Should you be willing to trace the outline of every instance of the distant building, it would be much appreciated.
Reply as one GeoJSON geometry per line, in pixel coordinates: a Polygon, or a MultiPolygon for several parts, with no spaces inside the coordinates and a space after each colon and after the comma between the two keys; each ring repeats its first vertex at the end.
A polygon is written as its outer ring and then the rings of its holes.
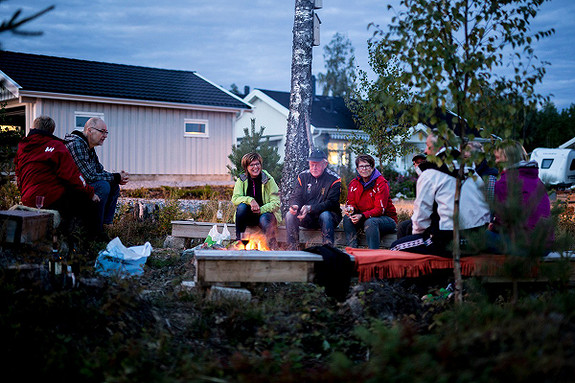
{"type": "MultiPolygon", "coordinates": [[[[348,157],[349,138],[354,135],[367,138],[366,134],[358,128],[354,121],[352,113],[345,104],[345,100],[341,97],[322,96],[314,95],[312,103],[311,122],[311,133],[314,145],[323,148],[327,151],[329,163],[334,166],[346,165],[354,159],[348,157]]],[[[277,147],[282,161],[284,156],[290,93],[260,89],[254,89],[244,97],[244,101],[252,106],[251,110],[241,112],[236,122],[236,132],[239,143],[244,135],[244,128],[251,128],[251,120],[255,118],[257,130],[262,126],[266,128],[264,132],[265,136],[269,137],[271,144],[277,147]]],[[[424,125],[420,124],[413,128],[413,132],[407,142],[414,146],[414,153],[425,149],[426,129],[424,125]]],[[[412,153],[397,159],[393,165],[396,169],[403,172],[412,167],[412,153]]]]}
{"type": "Polygon", "coordinates": [[[125,170],[132,174],[132,179],[154,180],[227,181],[232,182],[226,166],[235,140],[234,124],[238,114],[251,108],[246,102],[195,72],[152,68],[2,51],[0,55],[1,100],[7,103],[6,110],[12,125],[19,125],[28,132],[37,116],[48,115],[54,119],[57,126],[55,133],[59,138],[76,129],[82,129],[85,122],[91,117],[97,116],[106,120],[110,134],[104,145],[96,149],[99,157],[106,169],[113,171],[125,170]]]}

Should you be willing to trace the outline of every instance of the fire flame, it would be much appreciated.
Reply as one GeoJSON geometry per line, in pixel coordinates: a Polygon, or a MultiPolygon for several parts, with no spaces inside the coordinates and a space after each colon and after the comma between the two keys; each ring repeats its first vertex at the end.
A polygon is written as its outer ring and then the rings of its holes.
{"type": "Polygon", "coordinates": [[[267,244],[265,236],[258,234],[250,234],[248,238],[249,238],[249,242],[244,246],[244,244],[240,242],[237,246],[237,250],[252,250],[269,251],[270,249],[267,244]]]}

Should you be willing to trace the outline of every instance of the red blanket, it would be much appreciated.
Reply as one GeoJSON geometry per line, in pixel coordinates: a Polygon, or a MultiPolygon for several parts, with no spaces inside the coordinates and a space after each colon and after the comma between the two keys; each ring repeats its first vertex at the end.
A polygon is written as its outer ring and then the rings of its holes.
{"type": "MultiPolygon", "coordinates": [[[[368,281],[376,277],[380,279],[389,278],[410,278],[417,277],[431,273],[435,269],[453,269],[453,259],[430,255],[426,255],[407,252],[384,250],[359,249],[347,247],[346,252],[354,257],[359,276],[359,281],[363,282],[368,281]]],[[[498,255],[480,255],[461,258],[461,271],[463,276],[470,276],[479,273],[482,275],[494,275],[504,261],[504,256],[498,255]]]]}

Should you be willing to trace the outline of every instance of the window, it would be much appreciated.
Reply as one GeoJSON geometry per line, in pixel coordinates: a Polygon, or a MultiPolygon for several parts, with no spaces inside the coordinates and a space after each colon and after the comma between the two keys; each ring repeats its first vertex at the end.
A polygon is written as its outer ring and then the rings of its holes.
{"type": "Polygon", "coordinates": [[[327,155],[329,164],[337,166],[348,165],[349,163],[349,156],[347,151],[348,143],[344,141],[332,141],[327,144],[327,155]]]}
{"type": "Polygon", "coordinates": [[[571,171],[575,170],[575,159],[573,160],[571,161],[573,162],[571,162],[569,170],[571,171]]]}
{"type": "Polygon", "coordinates": [[[104,119],[104,114],[102,113],[90,112],[75,112],[75,129],[78,130],[83,130],[84,127],[86,123],[90,118],[94,117],[98,117],[104,119]]]}
{"type": "Polygon", "coordinates": [[[543,159],[541,165],[541,169],[549,169],[551,166],[554,160],[552,159],[543,159]]]}
{"type": "Polygon", "coordinates": [[[185,120],[184,123],[185,130],[184,131],[184,137],[209,137],[208,126],[208,120],[185,120]]]}

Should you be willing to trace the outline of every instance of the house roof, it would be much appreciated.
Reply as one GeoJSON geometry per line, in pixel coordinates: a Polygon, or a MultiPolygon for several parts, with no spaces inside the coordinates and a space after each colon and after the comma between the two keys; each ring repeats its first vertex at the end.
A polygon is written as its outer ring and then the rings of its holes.
{"type": "Polygon", "coordinates": [[[0,70],[21,87],[19,91],[30,91],[76,95],[189,104],[238,109],[250,109],[249,105],[226,90],[212,83],[193,71],[172,70],[83,60],[6,51],[0,51],[0,70]]]}
{"type": "MultiPolygon", "coordinates": [[[[342,97],[320,96],[313,96],[311,116],[311,124],[318,128],[331,128],[338,129],[359,130],[355,123],[351,112],[346,105],[345,101],[342,97]]],[[[290,93],[287,92],[258,89],[262,92],[280,104],[287,109],[289,109],[290,93]]]]}

